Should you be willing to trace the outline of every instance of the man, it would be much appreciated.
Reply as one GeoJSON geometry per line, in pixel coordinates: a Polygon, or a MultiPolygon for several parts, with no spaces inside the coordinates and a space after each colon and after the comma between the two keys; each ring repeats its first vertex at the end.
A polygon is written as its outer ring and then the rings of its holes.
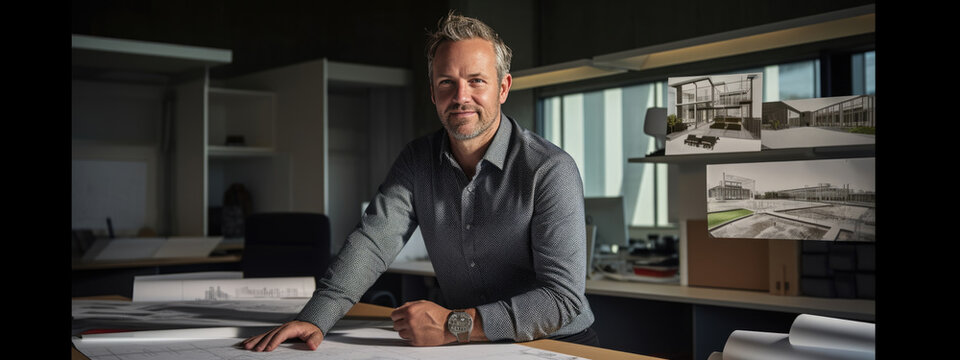
{"type": "Polygon", "coordinates": [[[360,222],[321,281],[315,293],[294,321],[244,341],[245,349],[270,352],[286,339],[299,338],[316,350],[325,335],[387,268],[419,224],[446,306],[423,300],[407,303],[394,310],[391,317],[400,336],[416,347],[480,341],[524,341],[546,338],[598,345],[595,333],[589,328],[595,319],[585,296],[586,254],[582,185],[576,164],[571,157],[556,146],[522,128],[499,111],[513,83],[509,70],[511,51],[491,28],[476,19],[450,14],[439,23],[439,30],[429,38],[427,53],[431,95],[444,129],[411,142],[400,154],[360,222]]]}

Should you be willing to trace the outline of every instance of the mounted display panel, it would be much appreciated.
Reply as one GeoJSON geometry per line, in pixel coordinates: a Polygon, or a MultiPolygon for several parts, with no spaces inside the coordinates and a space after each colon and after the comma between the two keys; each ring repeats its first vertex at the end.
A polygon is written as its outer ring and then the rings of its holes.
{"type": "Polygon", "coordinates": [[[761,126],[763,83],[762,73],[746,73],[741,74],[677,77],[668,79],[668,92],[666,142],[665,155],[761,151],[761,126]]]}
{"type": "Polygon", "coordinates": [[[876,103],[875,95],[854,95],[833,97],[775,101],[762,104],[762,121],[763,127],[762,146],[766,149],[803,148],[813,147],[874,145],[876,121],[875,111],[876,103]]]}
{"type": "Polygon", "coordinates": [[[876,157],[862,158],[749,163],[706,165],[707,226],[709,235],[714,238],[744,238],[876,242],[876,157]]]}

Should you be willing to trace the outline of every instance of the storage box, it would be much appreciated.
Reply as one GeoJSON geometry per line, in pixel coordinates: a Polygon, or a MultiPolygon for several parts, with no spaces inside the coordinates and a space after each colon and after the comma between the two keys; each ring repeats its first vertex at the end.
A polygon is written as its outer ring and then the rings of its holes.
{"type": "Polygon", "coordinates": [[[717,238],[710,237],[707,230],[706,219],[702,220],[688,220],[686,225],[688,285],[763,291],[769,291],[769,256],[768,239],[739,239],[717,238]]]}

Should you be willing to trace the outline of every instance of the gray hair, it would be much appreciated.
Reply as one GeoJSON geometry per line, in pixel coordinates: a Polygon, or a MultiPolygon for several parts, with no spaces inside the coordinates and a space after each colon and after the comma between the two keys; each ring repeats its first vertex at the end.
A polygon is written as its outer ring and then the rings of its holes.
{"type": "Polygon", "coordinates": [[[496,56],[496,63],[498,82],[502,80],[509,72],[512,58],[512,51],[492,28],[477,19],[454,14],[453,9],[447,15],[439,21],[437,31],[428,35],[426,51],[428,71],[428,79],[432,80],[432,64],[438,48],[443,43],[447,41],[456,41],[480,38],[491,42],[496,56]]]}

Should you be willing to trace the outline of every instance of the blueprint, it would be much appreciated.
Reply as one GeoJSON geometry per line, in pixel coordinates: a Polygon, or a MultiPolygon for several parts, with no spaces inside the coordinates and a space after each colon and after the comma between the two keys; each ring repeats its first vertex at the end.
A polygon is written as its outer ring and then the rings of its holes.
{"type": "Polygon", "coordinates": [[[287,341],[272,352],[251,352],[240,347],[239,343],[245,338],[243,329],[231,331],[221,328],[209,332],[210,336],[199,335],[194,328],[181,339],[174,336],[152,337],[134,337],[127,335],[116,335],[115,340],[108,337],[96,337],[74,338],[73,342],[78,351],[93,360],[121,360],[149,358],[153,360],[180,359],[208,359],[212,360],[231,359],[269,359],[286,360],[291,359],[418,360],[452,359],[465,360],[494,358],[500,360],[516,359],[523,360],[575,360],[583,358],[537,349],[514,343],[484,343],[430,347],[416,347],[408,345],[395,331],[374,327],[332,330],[317,350],[312,351],[301,341],[287,341]]]}
{"type": "Polygon", "coordinates": [[[315,289],[315,281],[313,277],[293,277],[209,279],[157,279],[153,277],[136,277],[133,286],[133,302],[152,301],[156,302],[169,301],[259,301],[267,299],[302,298],[307,299],[311,297],[315,289]]]}
{"type": "Polygon", "coordinates": [[[210,327],[237,326],[276,326],[293,319],[306,303],[308,299],[273,299],[257,301],[185,301],[163,302],[134,302],[119,300],[72,300],[72,313],[73,335],[92,329],[112,329],[145,330],[210,327]]]}

